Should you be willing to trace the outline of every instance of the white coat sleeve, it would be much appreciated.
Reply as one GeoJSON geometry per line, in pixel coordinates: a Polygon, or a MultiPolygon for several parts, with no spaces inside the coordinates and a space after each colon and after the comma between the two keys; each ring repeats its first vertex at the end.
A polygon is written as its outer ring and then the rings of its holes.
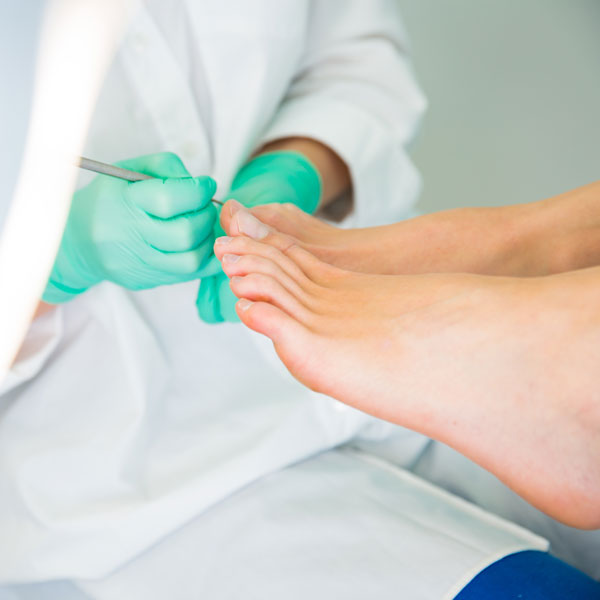
{"type": "Polygon", "coordinates": [[[414,77],[408,55],[407,41],[395,0],[328,0],[312,2],[304,54],[297,73],[263,138],[262,143],[289,136],[299,136],[313,138],[332,148],[347,164],[352,176],[354,208],[349,225],[369,226],[396,220],[406,215],[417,196],[420,188],[420,179],[406,152],[406,147],[413,136],[426,103],[414,77]]]}

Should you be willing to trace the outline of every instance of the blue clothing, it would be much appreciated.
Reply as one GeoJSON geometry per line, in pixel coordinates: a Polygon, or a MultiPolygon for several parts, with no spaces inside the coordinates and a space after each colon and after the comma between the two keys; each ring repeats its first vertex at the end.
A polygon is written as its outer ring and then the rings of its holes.
{"type": "Polygon", "coordinates": [[[480,573],[456,596],[455,600],[580,600],[600,600],[600,584],[573,567],[546,553],[538,551],[523,551],[508,556],[489,566],[480,573]]]}

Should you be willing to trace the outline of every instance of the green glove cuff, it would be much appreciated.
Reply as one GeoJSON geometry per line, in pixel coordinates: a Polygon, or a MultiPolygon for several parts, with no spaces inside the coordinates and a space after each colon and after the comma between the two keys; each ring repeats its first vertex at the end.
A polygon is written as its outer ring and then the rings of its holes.
{"type": "Polygon", "coordinates": [[[271,196],[267,202],[275,201],[271,198],[274,194],[281,197],[281,202],[292,202],[307,213],[314,213],[319,205],[322,189],[321,176],[315,167],[303,154],[292,151],[275,151],[259,155],[250,161],[239,171],[232,184],[230,196],[234,198],[247,206],[253,206],[265,203],[263,197],[266,191],[271,196]],[[240,197],[236,196],[236,190],[243,188],[243,193],[240,197]],[[255,194],[253,188],[256,180],[256,189],[255,194]],[[266,180],[270,184],[265,188],[266,180]]]}
{"type": "Polygon", "coordinates": [[[47,284],[41,299],[48,304],[59,304],[67,302],[99,282],[91,278],[81,262],[81,255],[69,241],[70,236],[65,232],[47,284]]]}
{"type": "Polygon", "coordinates": [[[43,301],[49,304],[59,304],[67,302],[71,300],[76,296],[84,292],[90,288],[77,289],[69,288],[51,280],[49,280],[42,296],[43,301]]]}

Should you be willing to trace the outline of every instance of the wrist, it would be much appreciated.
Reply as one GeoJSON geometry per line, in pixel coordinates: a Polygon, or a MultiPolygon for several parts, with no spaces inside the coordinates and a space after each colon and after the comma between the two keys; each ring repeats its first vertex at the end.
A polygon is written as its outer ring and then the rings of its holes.
{"type": "Polygon", "coordinates": [[[71,300],[78,295],[86,291],[89,288],[72,288],[50,278],[42,295],[42,301],[52,305],[65,303],[71,300]]]}
{"type": "Polygon", "coordinates": [[[69,220],[66,227],[47,285],[42,296],[42,300],[50,304],[58,304],[70,301],[76,296],[86,291],[100,280],[92,276],[84,260],[85,250],[71,238],[70,229],[78,226],[69,220]]]}
{"type": "Polygon", "coordinates": [[[322,186],[320,174],[311,162],[302,153],[287,150],[270,152],[258,155],[240,169],[232,184],[230,196],[248,207],[277,202],[282,203],[291,202],[306,212],[311,213],[315,212],[320,202],[322,186]]]}
{"type": "Polygon", "coordinates": [[[81,269],[75,268],[64,254],[61,246],[47,284],[42,296],[42,300],[49,304],[59,304],[67,302],[84,292],[94,285],[97,281],[83,278],[81,269]]]}
{"type": "Polygon", "coordinates": [[[263,153],[278,150],[294,151],[299,153],[311,163],[320,176],[322,187],[319,208],[324,208],[330,203],[351,190],[352,186],[350,171],[343,159],[329,146],[313,138],[301,137],[288,137],[274,140],[266,144],[259,152],[263,153]]]}

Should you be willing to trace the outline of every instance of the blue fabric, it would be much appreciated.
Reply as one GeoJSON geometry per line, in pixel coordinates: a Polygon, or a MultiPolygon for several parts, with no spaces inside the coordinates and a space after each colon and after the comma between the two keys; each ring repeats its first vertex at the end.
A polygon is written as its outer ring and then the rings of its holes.
{"type": "Polygon", "coordinates": [[[480,573],[456,596],[455,600],[596,600],[600,600],[600,583],[595,581],[580,571],[553,557],[546,553],[537,551],[522,551],[508,556],[489,566],[480,573]]]}

